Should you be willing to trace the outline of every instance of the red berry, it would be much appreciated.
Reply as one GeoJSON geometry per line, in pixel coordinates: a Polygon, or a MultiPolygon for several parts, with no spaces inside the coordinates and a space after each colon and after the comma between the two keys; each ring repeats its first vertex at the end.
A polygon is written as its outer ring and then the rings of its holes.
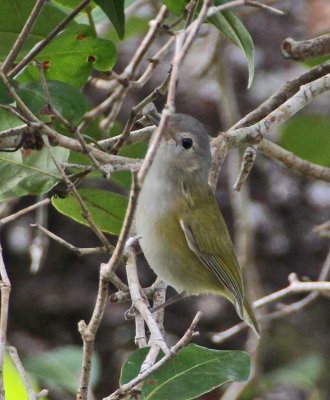
{"type": "Polygon", "coordinates": [[[50,66],[49,67],[50,61],[44,61],[42,65],[43,65],[43,69],[48,70],[50,66]]]}
{"type": "Polygon", "coordinates": [[[96,58],[95,57],[91,55],[91,56],[88,57],[88,62],[95,62],[96,58]]]}
{"type": "Polygon", "coordinates": [[[85,36],[87,35],[81,34],[80,34],[75,38],[78,40],[82,40],[87,37],[85,36]]]}

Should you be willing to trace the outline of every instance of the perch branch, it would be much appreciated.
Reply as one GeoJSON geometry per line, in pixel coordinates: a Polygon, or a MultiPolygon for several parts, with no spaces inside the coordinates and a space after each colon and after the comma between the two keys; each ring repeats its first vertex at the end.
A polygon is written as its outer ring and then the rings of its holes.
{"type": "Polygon", "coordinates": [[[325,55],[330,53],[330,34],[326,34],[321,36],[307,40],[303,41],[296,41],[291,38],[287,38],[283,41],[282,46],[282,54],[287,58],[298,60],[302,61],[311,59],[325,55]]]}

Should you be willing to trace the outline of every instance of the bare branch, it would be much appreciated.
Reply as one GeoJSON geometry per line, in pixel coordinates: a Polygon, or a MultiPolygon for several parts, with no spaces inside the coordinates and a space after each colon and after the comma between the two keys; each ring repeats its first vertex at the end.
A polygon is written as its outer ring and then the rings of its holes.
{"type": "Polygon", "coordinates": [[[1,302],[0,325],[0,400],[5,400],[4,384],[3,375],[3,369],[5,352],[6,344],[7,331],[8,317],[9,301],[11,289],[11,285],[6,269],[3,258],[2,248],[0,243],[0,274],[1,302]]]}
{"type": "Polygon", "coordinates": [[[302,61],[311,59],[325,55],[330,53],[330,34],[326,34],[321,36],[307,40],[303,41],[295,41],[294,39],[290,38],[285,39],[282,44],[282,54],[287,58],[289,58],[302,61]]]}
{"type": "Polygon", "coordinates": [[[23,209],[0,220],[0,227],[4,225],[9,222],[11,222],[21,216],[36,209],[37,208],[42,206],[47,205],[50,203],[50,199],[48,198],[46,198],[30,206],[23,209]]]}
{"type": "Polygon", "coordinates": [[[303,174],[303,175],[330,182],[330,168],[319,166],[321,165],[314,164],[297,156],[293,153],[286,150],[280,146],[265,139],[258,145],[258,150],[267,156],[283,164],[287,167],[297,171],[303,174]]]}
{"type": "Polygon", "coordinates": [[[35,392],[29,382],[26,372],[22,363],[18,355],[16,348],[12,346],[7,346],[7,350],[13,361],[20,376],[28,395],[28,400],[37,400],[48,395],[48,390],[44,389],[37,393],[35,392]]]}
{"type": "Polygon", "coordinates": [[[80,256],[94,254],[102,254],[107,252],[107,250],[104,246],[100,247],[88,248],[80,248],[73,245],[51,232],[49,230],[37,223],[33,224],[30,224],[31,227],[35,227],[46,235],[53,240],[54,240],[61,245],[72,251],[76,254],[80,256]]]}

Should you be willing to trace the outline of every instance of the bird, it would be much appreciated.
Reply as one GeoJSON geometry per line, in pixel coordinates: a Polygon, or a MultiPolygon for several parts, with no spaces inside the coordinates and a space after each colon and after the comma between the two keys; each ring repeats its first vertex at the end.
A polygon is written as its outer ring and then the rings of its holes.
{"type": "Polygon", "coordinates": [[[139,194],[136,212],[136,230],[142,250],[149,265],[159,277],[174,288],[177,292],[187,295],[220,295],[228,299],[235,307],[238,316],[248,324],[259,337],[259,327],[245,294],[241,268],[229,233],[213,192],[208,183],[208,178],[211,167],[211,153],[209,136],[203,124],[192,116],[178,113],[171,115],[167,120],[161,141],[153,161],[148,171],[139,194]]]}

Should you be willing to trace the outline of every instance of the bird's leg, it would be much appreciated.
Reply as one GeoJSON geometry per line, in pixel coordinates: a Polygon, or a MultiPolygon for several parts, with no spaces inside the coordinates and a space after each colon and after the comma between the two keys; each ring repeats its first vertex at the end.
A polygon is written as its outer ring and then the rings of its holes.
{"type": "Polygon", "coordinates": [[[175,303],[180,300],[186,296],[186,291],[182,291],[182,292],[176,294],[162,304],[159,305],[153,308],[150,308],[150,312],[153,313],[174,303],[175,303]]]}

